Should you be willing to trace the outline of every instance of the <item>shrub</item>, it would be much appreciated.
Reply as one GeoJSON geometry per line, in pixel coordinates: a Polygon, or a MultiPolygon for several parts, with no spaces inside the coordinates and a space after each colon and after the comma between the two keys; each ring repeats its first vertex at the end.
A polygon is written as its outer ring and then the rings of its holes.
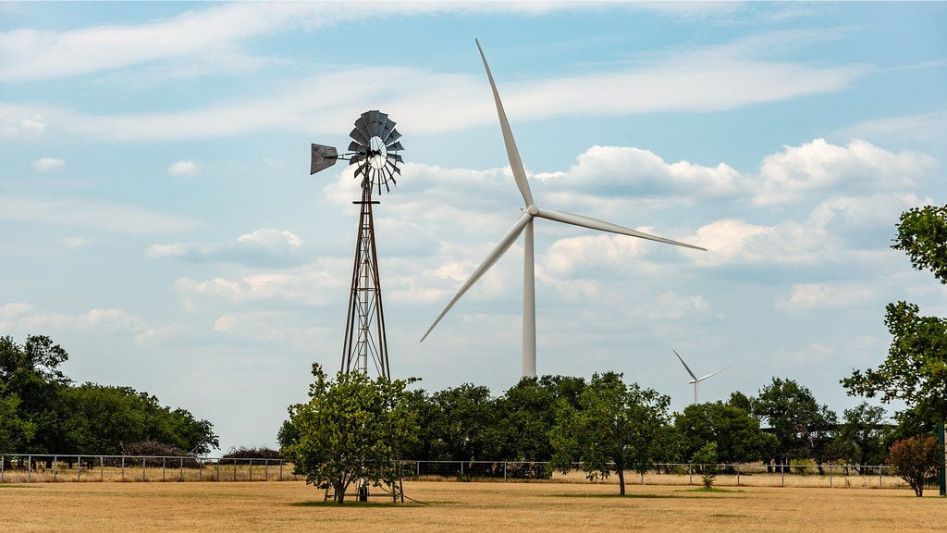
{"type": "Polygon", "coordinates": [[[693,462],[700,465],[702,477],[702,481],[705,489],[711,489],[717,473],[717,461],[718,457],[717,446],[715,442],[710,442],[702,446],[693,456],[693,462]]]}
{"type": "Polygon", "coordinates": [[[917,436],[897,441],[890,447],[887,463],[895,466],[899,474],[912,488],[918,497],[922,497],[924,485],[936,476],[941,451],[937,442],[933,437],[921,437],[917,436]]]}
{"type": "Polygon", "coordinates": [[[281,459],[283,458],[279,451],[264,447],[244,447],[233,447],[225,454],[221,457],[228,459],[237,458],[268,459],[281,459]]]}
{"type": "Polygon", "coordinates": [[[798,475],[809,475],[815,472],[817,465],[816,460],[805,458],[807,459],[794,459],[790,460],[791,470],[798,475]]]}

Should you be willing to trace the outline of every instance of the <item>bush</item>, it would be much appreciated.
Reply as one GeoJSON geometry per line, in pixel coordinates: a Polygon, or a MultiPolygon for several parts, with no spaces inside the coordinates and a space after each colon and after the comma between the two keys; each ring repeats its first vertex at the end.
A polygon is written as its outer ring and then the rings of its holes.
{"type": "MultiPolygon", "coordinates": [[[[172,445],[152,440],[144,441],[133,443],[123,447],[123,455],[132,456],[146,456],[145,462],[147,467],[160,467],[166,464],[169,466],[176,466],[180,463],[178,459],[172,459],[169,464],[161,457],[187,457],[184,461],[183,466],[189,468],[197,468],[200,466],[196,459],[190,458],[188,453],[172,445]]],[[[109,462],[116,463],[121,460],[112,458],[109,462]]],[[[130,465],[127,461],[125,465],[130,465]]]]}
{"type": "Polygon", "coordinates": [[[816,461],[812,459],[792,459],[790,462],[791,469],[795,474],[804,476],[813,474],[816,471],[817,465],[816,461]]]}
{"type": "Polygon", "coordinates": [[[718,457],[717,446],[715,442],[711,442],[704,445],[693,455],[693,462],[700,465],[702,477],[702,481],[705,489],[711,489],[717,473],[717,461],[718,457]]]}
{"type": "Polygon", "coordinates": [[[264,447],[232,447],[229,452],[221,456],[226,459],[241,458],[264,459],[283,459],[283,457],[279,451],[264,447]]]}
{"type": "Polygon", "coordinates": [[[938,442],[932,437],[921,437],[917,436],[897,441],[890,448],[887,463],[895,466],[899,474],[912,488],[918,497],[922,497],[924,485],[928,482],[932,481],[936,475],[941,457],[938,442]]]}

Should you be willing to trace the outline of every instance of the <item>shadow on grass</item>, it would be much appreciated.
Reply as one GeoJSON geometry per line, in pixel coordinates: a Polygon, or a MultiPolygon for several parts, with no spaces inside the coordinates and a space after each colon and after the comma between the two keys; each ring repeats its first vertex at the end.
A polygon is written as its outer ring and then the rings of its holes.
{"type": "Polygon", "coordinates": [[[30,485],[14,484],[0,483],[0,490],[5,488],[10,489],[33,489],[38,487],[30,485]]]}
{"type": "Polygon", "coordinates": [[[629,493],[624,495],[608,493],[595,493],[591,494],[585,493],[575,493],[571,494],[565,493],[554,494],[542,495],[547,497],[568,498],[600,498],[631,499],[708,499],[721,498],[723,497],[688,495],[658,494],[649,494],[629,493]]]}
{"type": "Polygon", "coordinates": [[[744,493],[745,491],[741,489],[733,490],[735,489],[726,489],[714,487],[710,488],[699,487],[697,488],[676,490],[675,492],[683,492],[706,493],[744,493]]]}
{"type": "Polygon", "coordinates": [[[337,503],[333,501],[301,501],[288,504],[295,507],[315,507],[338,508],[347,508],[351,507],[385,509],[416,507],[424,507],[432,505],[439,505],[457,503],[452,501],[433,501],[427,502],[415,501],[400,503],[395,503],[390,501],[378,502],[370,502],[348,501],[342,504],[337,503]]]}

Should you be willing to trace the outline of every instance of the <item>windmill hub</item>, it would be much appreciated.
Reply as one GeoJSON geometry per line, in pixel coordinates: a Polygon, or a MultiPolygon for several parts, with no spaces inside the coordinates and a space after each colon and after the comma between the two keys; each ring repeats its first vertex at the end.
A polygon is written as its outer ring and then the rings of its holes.
{"type": "Polygon", "coordinates": [[[530,215],[535,216],[539,214],[539,210],[535,205],[531,205],[527,207],[527,211],[530,215]]]}

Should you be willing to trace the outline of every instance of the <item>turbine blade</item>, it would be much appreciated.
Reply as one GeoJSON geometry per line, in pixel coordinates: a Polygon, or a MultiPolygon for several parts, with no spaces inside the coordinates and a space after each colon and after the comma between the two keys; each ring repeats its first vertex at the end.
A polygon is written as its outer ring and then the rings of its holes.
{"type": "Polygon", "coordinates": [[[490,69],[483,51],[478,40],[475,41],[479,51],[491,86],[496,106],[501,129],[509,159],[512,172],[517,186],[527,206],[534,205],[533,199],[526,175],[509,123],[490,69]]]}
{"type": "Polygon", "coordinates": [[[635,230],[589,217],[563,212],[544,210],[540,209],[536,215],[543,218],[578,226],[603,231],[631,236],[653,241],[665,243],[703,251],[707,251],[705,248],[668,239],[635,230]]]}
{"type": "Polygon", "coordinates": [[[721,369],[706,375],[698,379],[697,381],[703,381],[711,377],[720,373],[729,368],[730,367],[725,367],[721,369]]]}
{"type": "Polygon", "coordinates": [[[423,342],[434,328],[456,303],[489,269],[507,250],[521,233],[531,217],[528,213],[524,213],[521,217],[506,234],[490,253],[475,270],[470,277],[462,286],[437,317],[429,328],[421,338],[419,342],[423,342]]]}
{"type": "Polygon", "coordinates": [[[694,383],[698,381],[696,375],[693,373],[684,360],[681,355],[676,352],[676,350],[672,350],[674,354],[675,354],[682,364],[688,373],[695,381],[694,381],[688,382],[690,383],[694,383]]]}

